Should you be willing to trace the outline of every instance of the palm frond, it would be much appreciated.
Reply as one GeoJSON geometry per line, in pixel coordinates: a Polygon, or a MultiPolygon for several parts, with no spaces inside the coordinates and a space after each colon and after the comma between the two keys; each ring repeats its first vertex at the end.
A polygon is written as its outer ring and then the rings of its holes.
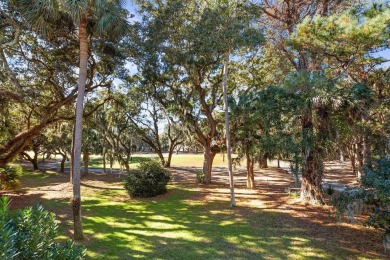
{"type": "Polygon", "coordinates": [[[114,38],[118,37],[122,35],[129,30],[129,25],[127,20],[128,12],[122,6],[122,1],[115,1],[111,2],[108,2],[106,8],[104,9],[104,13],[100,14],[101,19],[100,19],[98,24],[97,29],[100,33],[104,32],[109,32],[110,36],[114,37],[114,38]]]}
{"type": "Polygon", "coordinates": [[[75,23],[79,23],[83,14],[83,13],[87,11],[88,3],[88,1],[86,0],[60,0],[61,9],[69,14],[72,18],[75,23]]]}
{"type": "Polygon", "coordinates": [[[39,1],[29,0],[22,0],[20,3],[22,8],[22,12],[25,17],[32,27],[36,29],[38,33],[47,34],[48,25],[48,21],[56,18],[59,12],[58,6],[58,2],[55,0],[43,0],[39,1]]]}

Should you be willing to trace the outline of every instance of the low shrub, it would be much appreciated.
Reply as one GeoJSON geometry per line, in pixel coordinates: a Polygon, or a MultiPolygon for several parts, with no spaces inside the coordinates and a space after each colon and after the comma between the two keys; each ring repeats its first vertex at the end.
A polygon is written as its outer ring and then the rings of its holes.
{"type": "Polygon", "coordinates": [[[360,214],[364,205],[369,210],[369,217],[364,223],[365,225],[384,231],[384,244],[386,249],[390,251],[390,161],[387,157],[381,159],[377,160],[372,170],[365,166],[365,173],[362,177],[360,187],[356,187],[344,190],[339,196],[333,198],[332,202],[338,212],[338,217],[341,218],[345,213],[348,217],[353,216],[356,210],[360,214]]]}
{"type": "Polygon", "coordinates": [[[18,212],[12,216],[9,210],[9,197],[2,197],[0,201],[0,259],[59,259],[64,260],[83,259],[85,252],[84,248],[76,245],[70,240],[63,244],[55,242],[55,238],[57,235],[57,227],[54,213],[50,213],[44,210],[42,206],[32,207],[28,207],[18,212]]]}
{"type": "Polygon", "coordinates": [[[205,175],[203,171],[204,170],[197,170],[195,171],[198,183],[203,183],[204,181],[205,175]]]}
{"type": "Polygon", "coordinates": [[[14,166],[7,166],[4,168],[0,168],[0,189],[6,190],[8,189],[12,189],[16,188],[19,184],[19,180],[18,179],[20,175],[21,175],[23,171],[21,167],[22,166],[16,165],[14,166]]]}
{"type": "Polygon", "coordinates": [[[160,163],[156,161],[149,161],[145,162],[141,162],[137,169],[130,171],[125,181],[125,185],[124,186],[130,196],[135,197],[151,197],[165,193],[167,191],[166,187],[171,177],[170,173],[162,167],[160,163]]]}

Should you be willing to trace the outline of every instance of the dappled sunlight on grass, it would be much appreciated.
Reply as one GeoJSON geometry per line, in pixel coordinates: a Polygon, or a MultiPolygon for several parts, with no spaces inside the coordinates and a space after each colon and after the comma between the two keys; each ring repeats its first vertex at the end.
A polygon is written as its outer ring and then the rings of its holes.
{"type": "MultiPolygon", "coordinates": [[[[265,259],[350,258],[354,259],[364,256],[370,258],[382,258],[375,246],[366,246],[364,242],[366,238],[377,234],[352,224],[338,224],[331,221],[323,207],[307,207],[290,200],[283,187],[275,188],[290,183],[288,179],[282,182],[286,175],[274,175],[267,173],[258,176],[258,189],[249,190],[239,186],[236,190],[237,207],[233,209],[229,206],[229,187],[225,184],[200,185],[175,183],[168,185],[168,194],[146,199],[131,198],[122,187],[122,180],[108,175],[94,174],[82,179],[82,210],[84,230],[87,239],[82,243],[88,248],[87,255],[89,259],[131,259],[135,258],[152,259],[265,259]],[[275,183],[262,183],[264,178],[272,179],[275,183]],[[349,241],[352,236],[356,241],[349,241]]],[[[37,200],[48,209],[55,212],[60,222],[60,229],[64,234],[71,235],[72,226],[69,202],[72,192],[67,175],[49,175],[43,178],[39,173],[23,176],[23,191],[19,201],[34,204],[37,200]]]]}

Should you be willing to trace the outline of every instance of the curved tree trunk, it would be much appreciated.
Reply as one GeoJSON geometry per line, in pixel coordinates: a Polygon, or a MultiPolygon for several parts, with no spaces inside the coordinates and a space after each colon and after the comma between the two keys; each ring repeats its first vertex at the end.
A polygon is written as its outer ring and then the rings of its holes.
{"type": "Polygon", "coordinates": [[[81,149],[82,139],[82,128],[83,108],[83,104],[87,74],[88,49],[87,28],[87,18],[85,13],[83,13],[81,19],[79,27],[80,55],[80,61],[78,85],[78,91],[76,105],[76,115],[74,137],[74,149],[73,168],[72,166],[73,174],[73,193],[72,204],[74,224],[74,240],[82,240],[84,237],[82,225],[81,208],[81,203],[80,180],[81,176],[80,171],[81,149]]]}
{"type": "Polygon", "coordinates": [[[168,151],[168,157],[165,163],[165,167],[169,168],[170,166],[171,168],[171,161],[172,157],[175,147],[173,146],[171,146],[168,151]]]}
{"type": "Polygon", "coordinates": [[[38,161],[38,152],[37,154],[34,150],[34,156],[32,157],[27,153],[26,152],[22,152],[21,155],[33,165],[33,170],[39,170],[38,161]]]}
{"type": "Polygon", "coordinates": [[[158,155],[162,166],[163,165],[164,166],[166,162],[165,163],[165,159],[161,151],[162,150],[155,150],[155,151],[158,155]]]}

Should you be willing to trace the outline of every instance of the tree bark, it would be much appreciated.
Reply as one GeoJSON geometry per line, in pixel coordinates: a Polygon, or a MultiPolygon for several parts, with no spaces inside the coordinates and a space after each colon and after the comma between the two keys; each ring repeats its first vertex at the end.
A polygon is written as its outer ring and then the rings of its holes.
{"type": "Polygon", "coordinates": [[[68,156],[64,155],[66,156],[62,155],[63,157],[61,161],[60,168],[60,173],[64,173],[64,165],[66,161],[67,157],[68,156]]]}
{"type": "Polygon", "coordinates": [[[254,159],[250,154],[249,144],[247,144],[246,147],[246,152],[245,150],[246,155],[247,173],[247,188],[249,189],[253,189],[255,188],[254,175],[254,159]]]}
{"type": "Polygon", "coordinates": [[[113,173],[113,166],[114,160],[113,155],[110,155],[109,158],[110,172],[111,176],[113,173]]]}
{"type": "Polygon", "coordinates": [[[361,139],[359,136],[355,145],[355,161],[357,164],[358,165],[357,170],[357,178],[361,178],[363,174],[363,165],[364,167],[363,161],[362,148],[361,139]]]}
{"type": "Polygon", "coordinates": [[[33,157],[31,162],[33,165],[34,170],[38,170],[39,169],[38,162],[38,152],[34,151],[34,157],[33,157]]]}
{"type": "Polygon", "coordinates": [[[106,173],[106,149],[107,148],[103,147],[102,155],[103,165],[103,171],[105,175],[106,173]]]}
{"type": "Polygon", "coordinates": [[[205,178],[204,177],[204,182],[205,184],[209,184],[211,183],[211,179],[212,165],[215,155],[215,152],[213,152],[210,146],[206,146],[205,148],[204,146],[204,156],[203,171],[205,178]]]}
{"type": "Polygon", "coordinates": [[[370,169],[372,169],[371,150],[371,145],[370,140],[367,134],[365,134],[363,141],[363,164],[369,168],[370,169]]]}
{"type": "Polygon", "coordinates": [[[315,158],[320,154],[314,150],[309,153],[306,159],[305,166],[302,176],[301,191],[301,200],[309,202],[313,204],[324,204],[322,188],[321,183],[322,185],[323,167],[322,163],[319,158],[315,158]]]}
{"type": "Polygon", "coordinates": [[[74,164],[74,149],[75,141],[74,143],[75,137],[75,126],[73,126],[72,144],[71,152],[70,157],[71,155],[70,171],[70,183],[73,184],[73,176],[74,168],[73,170],[74,164]]]}
{"type": "Polygon", "coordinates": [[[81,207],[81,202],[80,181],[81,177],[80,170],[81,150],[82,138],[82,126],[83,108],[83,104],[87,74],[88,49],[87,22],[87,17],[85,11],[83,12],[79,26],[80,61],[79,72],[78,89],[76,105],[76,115],[74,137],[74,144],[73,173],[73,196],[72,203],[74,223],[74,240],[83,240],[84,238],[83,230],[82,226],[81,207]]]}
{"type": "Polygon", "coordinates": [[[306,143],[310,143],[310,139],[313,134],[313,129],[312,116],[310,112],[303,115],[302,118],[302,131],[304,135],[304,139],[303,142],[305,143],[302,148],[303,171],[302,175],[301,192],[301,200],[308,202],[312,204],[324,204],[322,188],[323,166],[321,155],[319,148],[317,143],[309,145],[306,143]]]}
{"type": "Polygon", "coordinates": [[[351,147],[348,150],[348,155],[351,163],[351,167],[354,175],[356,176],[357,175],[356,170],[355,155],[355,151],[354,144],[348,146],[351,147]]]}
{"type": "Polygon", "coordinates": [[[168,157],[165,164],[165,168],[166,166],[167,168],[171,167],[171,161],[172,157],[175,147],[176,146],[172,146],[170,147],[169,148],[168,153],[168,157]]]}
{"type": "Polygon", "coordinates": [[[236,203],[235,202],[234,183],[233,174],[232,162],[231,149],[230,126],[229,123],[229,114],[228,103],[227,90],[228,70],[229,52],[225,53],[225,57],[223,69],[224,70],[223,81],[223,100],[224,106],[225,120],[226,142],[227,151],[228,167],[229,173],[230,195],[230,203],[231,207],[235,207],[236,203]]]}
{"type": "Polygon", "coordinates": [[[126,154],[126,158],[127,159],[123,160],[123,164],[125,167],[127,174],[130,170],[130,164],[129,164],[131,156],[131,152],[127,151],[126,154]]]}
{"type": "Polygon", "coordinates": [[[165,163],[165,159],[161,151],[162,150],[156,151],[156,152],[158,155],[162,166],[163,165],[164,167],[165,163]]]}

